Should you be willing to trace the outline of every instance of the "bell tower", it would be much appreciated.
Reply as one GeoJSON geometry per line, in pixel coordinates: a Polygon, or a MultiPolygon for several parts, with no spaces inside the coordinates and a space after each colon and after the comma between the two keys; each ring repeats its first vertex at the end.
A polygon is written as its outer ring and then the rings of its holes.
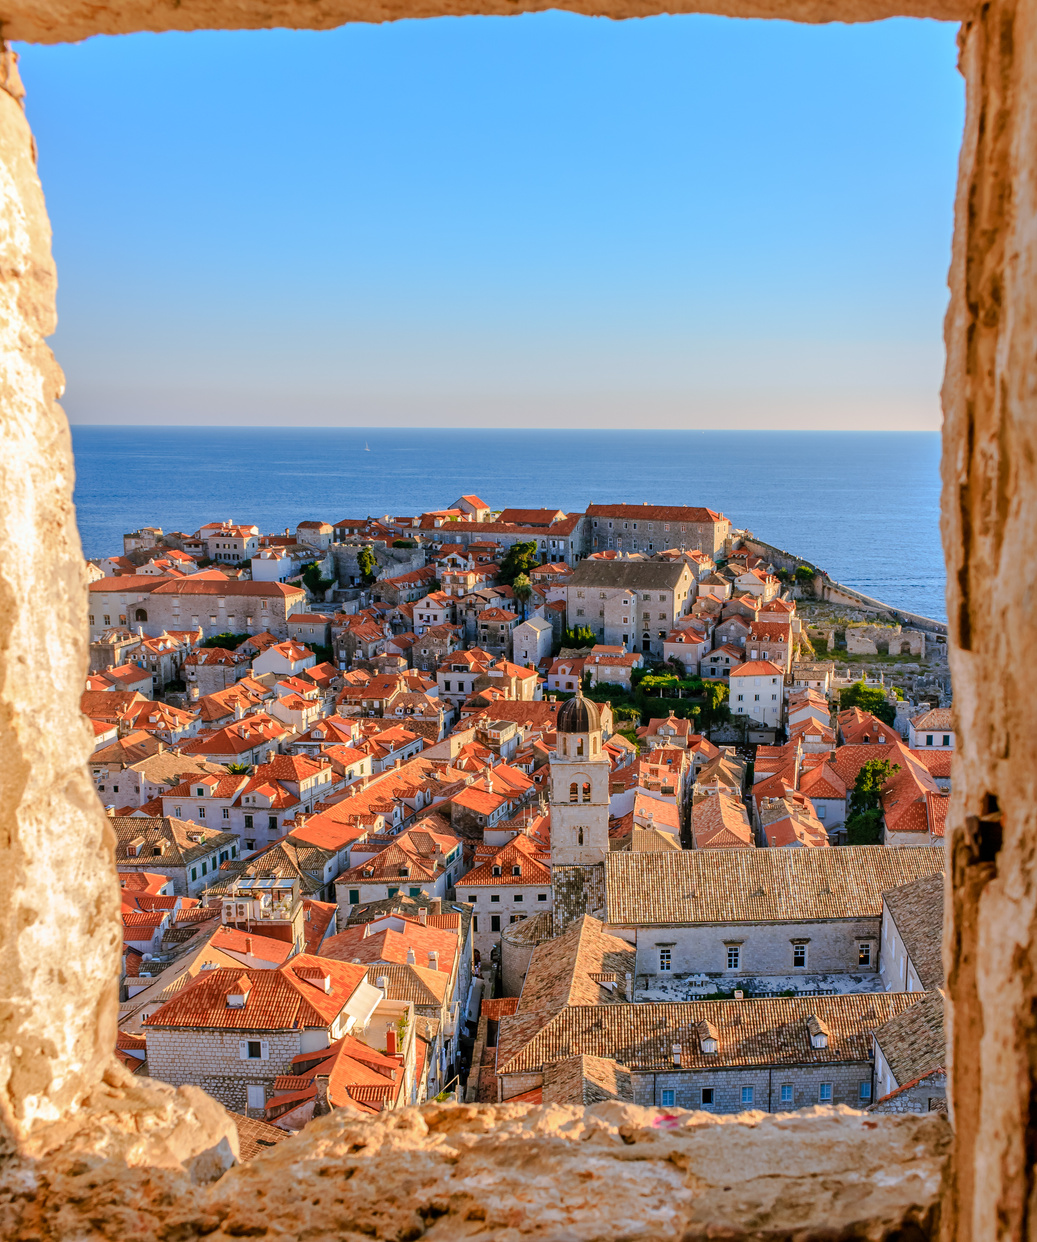
{"type": "Polygon", "coordinates": [[[593,701],[584,698],[581,692],[560,707],[556,723],[556,749],[551,759],[551,867],[601,867],[609,851],[608,832],[611,764],[602,747],[602,733],[599,709],[593,701]]]}

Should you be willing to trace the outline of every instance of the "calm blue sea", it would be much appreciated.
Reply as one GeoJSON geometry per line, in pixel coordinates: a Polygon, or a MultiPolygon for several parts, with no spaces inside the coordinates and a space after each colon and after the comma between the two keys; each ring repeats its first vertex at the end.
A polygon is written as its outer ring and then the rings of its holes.
{"type": "Polygon", "coordinates": [[[121,535],[144,524],[191,532],[207,521],[228,519],[255,523],[266,533],[309,519],[335,520],[386,514],[409,514],[445,506],[463,493],[478,493],[490,506],[549,506],[577,512],[593,501],[705,505],[723,511],[733,523],[821,565],[836,579],[903,608],[945,620],[945,575],[938,530],[940,437],[937,433],[830,432],[252,428],[78,426],[73,428],[77,475],[75,495],[84,550],[88,557],[122,552],[121,535]]]}

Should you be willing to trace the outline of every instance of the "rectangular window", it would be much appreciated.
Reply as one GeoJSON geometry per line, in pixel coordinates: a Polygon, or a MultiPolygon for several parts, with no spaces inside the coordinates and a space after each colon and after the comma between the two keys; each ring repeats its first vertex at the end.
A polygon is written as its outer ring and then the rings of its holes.
{"type": "Polygon", "coordinates": [[[727,951],[727,969],[738,969],[740,961],[740,948],[737,946],[728,946],[727,951]]]}
{"type": "Polygon", "coordinates": [[[671,971],[671,951],[668,947],[659,949],[659,971],[671,971]]]}
{"type": "Polygon", "coordinates": [[[516,903],[520,903],[524,901],[524,895],[516,892],[513,896],[513,901],[516,903]]]}
{"type": "Polygon", "coordinates": [[[491,916],[491,932],[500,932],[501,916],[496,914],[491,916]]]}
{"type": "Polygon", "coordinates": [[[261,1085],[247,1085],[247,1104],[250,1109],[260,1109],[264,1108],[265,1102],[265,1088],[261,1085]]]}
{"type": "Polygon", "coordinates": [[[793,1084],[789,1083],[781,1084],[780,1091],[780,1100],[782,1104],[790,1104],[794,1102],[793,1084]]]}
{"type": "Polygon", "coordinates": [[[950,735],[943,735],[942,740],[942,745],[946,747],[950,745],[950,735]]]}
{"type": "Polygon", "coordinates": [[[538,893],[537,898],[538,902],[546,902],[548,898],[548,893],[538,893]]]}
{"type": "Polygon", "coordinates": [[[473,932],[477,935],[479,931],[478,920],[478,915],[473,915],[472,925],[473,927],[473,932]]]}
{"type": "Polygon", "coordinates": [[[858,950],[858,962],[859,966],[865,966],[870,967],[872,963],[871,956],[871,944],[868,942],[859,943],[858,950]]]}
{"type": "Polygon", "coordinates": [[[661,1093],[661,1103],[662,1107],[673,1107],[675,1103],[675,1090],[667,1090],[663,1089],[661,1093]]]}
{"type": "Polygon", "coordinates": [[[859,1083],[859,1099],[863,1102],[867,1102],[871,1100],[872,1096],[872,1083],[869,1081],[859,1083]]]}
{"type": "Polygon", "coordinates": [[[701,1089],[701,1103],[703,1107],[709,1107],[713,1105],[714,1101],[714,1088],[710,1087],[705,1087],[701,1089]]]}
{"type": "Polygon", "coordinates": [[[205,819],[205,807],[197,807],[197,814],[199,819],[205,819]]]}
{"type": "Polygon", "coordinates": [[[833,1095],[833,1083],[821,1083],[819,1089],[819,1101],[823,1103],[832,1101],[833,1095]]]}
{"type": "Polygon", "coordinates": [[[261,1059],[262,1055],[262,1048],[261,1041],[247,1041],[247,1059],[261,1059]]]}
{"type": "Polygon", "coordinates": [[[203,876],[207,874],[207,869],[208,865],[206,860],[201,863],[201,872],[203,876]]]}
{"type": "Polygon", "coordinates": [[[244,842],[244,846],[246,850],[253,851],[255,850],[255,843],[254,839],[246,839],[244,842]]]}
{"type": "Polygon", "coordinates": [[[360,889],[349,889],[349,904],[357,904],[360,900],[360,889]]]}
{"type": "Polygon", "coordinates": [[[268,831],[276,831],[278,827],[278,822],[276,816],[268,816],[268,831]]]}
{"type": "Polygon", "coordinates": [[[754,1101],[754,1088],[751,1086],[743,1086],[741,1089],[741,1103],[751,1105],[754,1101]]]}
{"type": "Polygon", "coordinates": [[[802,968],[806,966],[807,949],[805,944],[797,944],[793,946],[793,967],[798,968],[802,968]]]}
{"type": "Polygon", "coordinates": [[[500,896],[497,894],[491,894],[490,899],[491,903],[500,903],[500,896]]]}
{"type": "Polygon", "coordinates": [[[246,814],[244,817],[244,827],[247,829],[251,829],[254,827],[253,818],[252,814],[246,814]]]}
{"type": "Polygon", "coordinates": [[[197,880],[197,867],[191,869],[191,877],[192,881],[197,880]]]}
{"type": "Polygon", "coordinates": [[[933,746],[933,735],[926,735],[926,746],[933,746]]]}
{"type": "Polygon", "coordinates": [[[229,819],[230,817],[229,812],[229,808],[222,808],[222,819],[229,819]]]}

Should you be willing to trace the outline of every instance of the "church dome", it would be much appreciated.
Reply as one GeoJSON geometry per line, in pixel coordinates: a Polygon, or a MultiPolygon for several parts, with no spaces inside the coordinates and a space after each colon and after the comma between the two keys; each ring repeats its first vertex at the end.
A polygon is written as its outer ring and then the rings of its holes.
{"type": "Polygon", "coordinates": [[[559,710],[556,719],[556,730],[560,733],[586,734],[601,729],[600,713],[596,703],[579,695],[564,703],[559,710]]]}

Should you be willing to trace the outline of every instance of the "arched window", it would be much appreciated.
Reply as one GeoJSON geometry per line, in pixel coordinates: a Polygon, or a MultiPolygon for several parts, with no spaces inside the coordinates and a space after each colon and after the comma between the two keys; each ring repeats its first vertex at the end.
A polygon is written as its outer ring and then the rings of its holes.
{"type": "Polygon", "coordinates": [[[591,744],[592,749],[591,754],[598,754],[599,741],[596,735],[592,737],[591,744]]]}
{"type": "Polygon", "coordinates": [[[584,782],[582,786],[582,801],[588,804],[591,800],[591,787],[589,782],[584,782]]]}
{"type": "Polygon", "coordinates": [[[584,830],[581,826],[578,830],[578,844],[582,846],[584,843],[584,830]]]}
{"type": "Polygon", "coordinates": [[[142,608],[138,608],[135,612],[134,617],[135,621],[147,621],[148,618],[146,610],[142,608]]]}
{"type": "Polygon", "coordinates": [[[576,747],[576,753],[577,757],[582,757],[584,754],[584,743],[582,737],[577,740],[576,747]]]}
{"type": "Polygon", "coordinates": [[[570,785],[569,794],[569,799],[570,803],[574,803],[578,802],[578,785],[574,782],[570,785]]]}

